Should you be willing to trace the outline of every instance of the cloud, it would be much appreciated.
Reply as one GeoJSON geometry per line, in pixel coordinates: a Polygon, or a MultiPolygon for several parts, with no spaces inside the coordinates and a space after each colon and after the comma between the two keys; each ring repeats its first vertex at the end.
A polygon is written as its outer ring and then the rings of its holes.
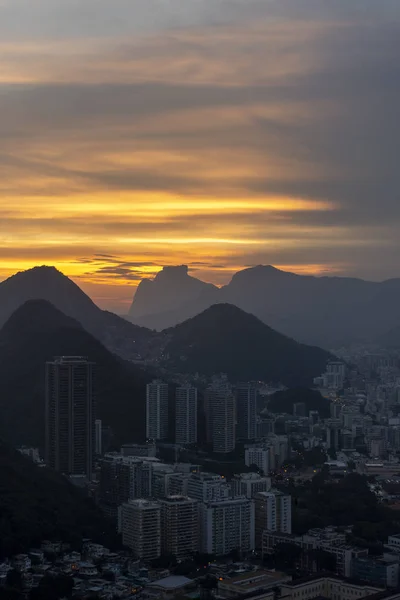
{"type": "Polygon", "coordinates": [[[188,263],[202,276],[223,284],[233,271],[248,264],[273,263],[316,272],[335,272],[380,278],[398,275],[400,196],[397,159],[400,124],[397,114],[400,97],[400,9],[397,2],[364,0],[325,2],[309,0],[252,1],[226,0],[178,2],[118,0],[113,3],[88,0],[79,21],[76,17],[83,4],[74,0],[38,0],[33,4],[24,0],[0,3],[0,138],[0,250],[2,276],[45,259],[90,285],[115,282],[123,295],[140,277],[154,274],[163,264],[188,263]]]}

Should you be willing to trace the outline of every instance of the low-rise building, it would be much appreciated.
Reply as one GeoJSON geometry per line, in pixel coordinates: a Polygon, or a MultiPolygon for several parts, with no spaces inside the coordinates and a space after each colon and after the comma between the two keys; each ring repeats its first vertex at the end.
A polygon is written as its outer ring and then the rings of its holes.
{"type": "Polygon", "coordinates": [[[287,600],[309,600],[318,598],[330,600],[352,600],[371,597],[372,600],[373,595],[383,592],[383,588],[368,585],[358,584],[336,576],[317,576],[300,579],[280,585],[280,598],[287,600]]]}
{"type": "Polygon", "coordinates": [[[162,579],[157,580],[149,584],[148,589],[155,592],[159,592],[160,597],[166,599],[173,598],[178,595],[185,595],[185,593],[192,591],[196,588],[196,583],[195,581],[183,576],[169,576],[162,579]]]}
{"type": "Polygon", "coordinates": [[[291,580],[290,576],[284,573],[276,571],[258,570],[248,572],[229,578],[223,579],[218,582],[218,596],[224,598],[242,598],[240,597],[259,595],[278,586],[283,583],[291,580]]]}
{"type": "Polygon", "coordinates": [[[394,588],[398,586],[399,582],[399,563],[397,557],[395,560],[381,557],[366,557],[353,558],[351,565],[351,576],[362,581],[375,585],[394,588]]]}
{"type": "Polygon", "coordinates": [[[234,476],[232,484],[235,496],[244,496],[248,498],[254,498],[257,493],[271,490],[271,478],[267,477],[263,477],[256,473],[242,473],[234,476]]]}

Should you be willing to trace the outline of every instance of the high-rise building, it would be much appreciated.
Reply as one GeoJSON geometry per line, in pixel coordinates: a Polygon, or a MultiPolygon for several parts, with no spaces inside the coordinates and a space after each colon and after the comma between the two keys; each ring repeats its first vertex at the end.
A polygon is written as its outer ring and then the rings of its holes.
{"type": "Polygon", "coordinates": [[[218,556],[225,555],[234,550],[238,550],[244,553],[254,549],[254,501],[244,498],[234,498],[202,504],[200,506],[200,551],[209,554],[214,554],[218,556]]]}
{"type": "Polygon", "coordinates": [[[175,435],[175,440],[177,444],[193,444],[197,443],[197,388],[188,385],[179,387],[176,390],[176,412],[175,435]]]}
{"type": "Polygon", "coordinates": [[[236,474],[233,479],[232,484],[235,496],[244,496],[247,498],[254,498],[257,493],[271,490],[271,479],[268,477],[263,477],[256,473],[242,473],[240,474],[236,474]]]}
{"type": "Polygon", "coordinates": [[[233,451],[235,447],[236,412],[235,407],[235,398],[233,393],[229,387],[214,390],[210,397],[209,401],[212,417],[212,434],[213,452],[226,454],[233,451]]]}
{"type": "Polygon", "coordinates": [[[45,415],[46,443],[45,457],[47,465],[51,468],[67,475],[92,477],[94,452],[95,448],[95,416],[93,378],[94,363],[90,362],[87,358],[78,356],[62,356],[46,363],[45,415]]]}
{"type": "Polygon", "coordinates": [[[245,383],[243,384],[239,384],[236,388],[236,399],[237,427],[236,434],[238,439],[252,440],[257,438],[257,389],[252,383],[245,383]]]}
{"type": "Polygon", "coordinates": [[[96,455],[101,455],[102,453],[102,420],[100,419],[96,419],[95,422],[95,451],[96,455]]]}
{"type": "Polygon", "coordinates": [[[147,384],[146,393],[146,438],[153,440],[162,440],[168,438],[168,385],[159,380],[155,380],[151,383],[147,384]]]}
{"type": "Polygon", "coordinates": [[[157,452],[157,448],[155,444],[151,443],[140,444],[136,443],[128,443],[130,444],[125,444],[121,446],[121,454],[124,456],[147,457],[156,457],[157,452]]]}
{"type": "Polygon", "coordinates": [[[120,528],[122,535],[123,544],[131,549],[134,553],[135,557],[146,562],[158,558],[161,553],[161,511],[159,502],[141,499],[129,501],[121,506],[120,515],[120,528]]]}
{"type": "Polygon", "coordinates": [[[199,508],[197,500],[187,497],[179,495],[173,495],[159,500],[161,511],[161,548],[162,554],[173,555],[179,560],[183,560],[192,556],[199,550],[199,508]]]}
{"type": "Polygon", "coordinates": [[[230,393],[232,389],[230,384],[225,374],[221,374],[218,376],[214,376],[211,384],[207,388],[204,393],[203,409],[205,422],[205,434],[206,442],[211,443],[213,442],[213,409],[216,398],[219,394],[230,393]]]}
{"type": "Polygon", "coordinates": [[[129,500],[139,498],[147,498],[153,496],[153,472],[154,466],[159,464],[157,459],[134,457],[130,456],[126,457],[120,454],[109,453],[104,456],[101,462],[99,484],[99,498],[101,507],[106,514],[111,517],[116,518],[118,513],[118,507],[129,500]]]}
{"type": "Polygon", "coordinates": [[[264,530],[274,531],[289,534],[291,533],[291,496],[274,489],[267,492],[261,492],[255,495],[255,542],[256,548],[261,548],[262,544],[262,535],[264,530]]]}
{"type": "Polygon", "coordinates": [[[189,497],[196,499],[201,502],[215,501],[217,500],[229,498],[232,496],[232,490],[226,479],[222,476],[213,473],[201,472],[197,473],[191,474],[187,482],[187,493],[189,497]]]}
{"type": "Polygon", "coordinates": [[[268,475],[272,469],[271,460],[271,451],[269,445],[264,445],[260,446],[250,446],[245,448],[245,462],[246,466],[256,465],[264,475],[268,475]]]}

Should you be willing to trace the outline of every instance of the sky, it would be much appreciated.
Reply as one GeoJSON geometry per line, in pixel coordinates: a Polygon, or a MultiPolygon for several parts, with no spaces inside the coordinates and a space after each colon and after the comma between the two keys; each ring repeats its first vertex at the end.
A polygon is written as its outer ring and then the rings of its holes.
{"type": "Polygon", "coordinates": [[[268,264],[301,273],[355,276],[376,280],[400,277],[400,117],[400,1],[387,0],[0,0],[0,279],[38,264],[52,264],[74,279],[100,306],[126,313],[139,279],[152,276],[165,265],[188,264],[192,275],[219,285],[227,283],[235,271],[252,265],[268,264]]]}

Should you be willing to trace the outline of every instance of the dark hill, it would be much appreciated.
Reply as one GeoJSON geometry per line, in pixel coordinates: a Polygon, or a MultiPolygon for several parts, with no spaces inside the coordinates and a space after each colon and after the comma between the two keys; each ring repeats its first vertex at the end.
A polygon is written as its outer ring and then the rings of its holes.
{"type": "Polygon", "coordinates": [[[382,335],[377,337],[375,341],[376,343],[384,348],[400,348],[400,325],[386,332],[382,335]]]}
{"type": "Polygon", "coordinates": [[[48,266],[40,266],[26,271],[20,272],[0,283],[0,327],[6,322],[15,311],[27,301],[39,299],[47,300],[62,312],[79,322],[88,331],[115,352],[128,356],[144,353],[152,333],[144,328],[136,326],[116,315],[100,309],[75,283],[55,268],[48,266]]]}
{"type": "Polygon", "coordinates": [[[216,296],[219,290],[213,285],[202,281],[189,275],[187,265],[165,267],[152,279],[143,279],[136,290],[132,304],[129,311],[129,318],[143,325],[150,324],[150,328],[161,330],[173,323],[182,322],[187,318],[193,316],[216,301],[216,296]]]}
{"type": "Polygon", "coordinates": [[[268,411],[275,413],[284,413],[293,414],[293,407],[295,403],[305,403],[305,414],[308,415],[309,411],[318,411],[321,417],[325,418],[330,416],[330,402],[321,395],[319,391],[306,388],[295,388],[276,392],[270,397],[268,403],[268,411]]]}
{"type": "Polygon", "coordinates": [[[221,288],[192,287],[189,294],[181,294],[182,286],[165,272],[163,287],[149,281],[140,284],[137,293],[145,310],[141,312],[135,309],[136,297],[130,315],[135,323],[158,329],[174,326],[217,303],[227,303],[232,304],[256,316],[266,324],[296,340],[329,348],[335,348],[353,342],[373,341],[379,336],[399,325],[398,310],[400,299],[400,279],[377,282],[345,277],[300,275],[280,270],[269,265],[260,265],[240,271],[233,275],[231,282],[221,288]],[[169,302],[164,302],[163,291],[166,287],[168,282],[169,302]]]}
{"type": "Polygon", "coordinates": [[[145,384],[150,380],[146,372],[112,354],[96,339],[81,327],[78,322],[62,313],[49,303],[43,300],[32,300],[20,307],[11,317],[0,332],[0,437],[15,444],[29,444],[42,446],[44,433],[44,382],[45,362],[58,355],[80,355],[87,356],[96,363],[97,414],[105,424],[111,426],[118,441],[130,441],[134,439],[140,439],[144,431],[144,412],[145,384]]]}
{"type": "Polygon", "coordinates": [[[324,371],[327,362],[332,356],[322,349],[301,344],[275,331],[253,316],[232,305],[218,303],[197,316],[165,332],[169,339],[165,348],[166,366],[179,372],[198,373],[209,375],[220,372],[227,373],[231,381],[246,380],[259,380],[283,383],[290,386],[311,384],[313,378],[324,371]]]}
{"type": "Polygon", "coordinates": [[[71,483],[64,477],[45,468],[35,466],[31,461],[0,442],[0,559],[15,553],[27,550],[45,539],[58,540],[79,544],[83,536],[99,542],[113,545],[116,540],[114,525],[106,520],[91,500],[84,496],[82,491],[71,483]]]}

